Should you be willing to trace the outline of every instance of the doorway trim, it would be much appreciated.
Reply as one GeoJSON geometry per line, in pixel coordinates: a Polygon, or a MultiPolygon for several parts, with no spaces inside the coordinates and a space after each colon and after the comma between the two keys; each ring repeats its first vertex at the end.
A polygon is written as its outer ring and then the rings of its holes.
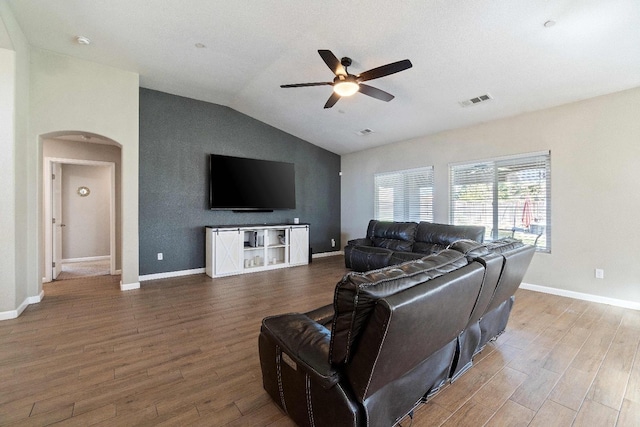
{"type": "Polygon", "coordinates": [[[117,251],[116,240],[116,197],[115,168],[116,164],[112,162],[76,159],[52,157],[44,157],[44,183],[43,187],[44,203],[44,249],[45,261],[44,282],[51,282],[53,278],[52,266],[53,260],[53,226],[52,222],[53,218],[52,201],[52,167],[53,163],[108,167],[110,175],[110,190],[109,201],[110,219],[109,224],[110,256],[110,274],[114,275],[119,273],[116,268],[117,251]]]}

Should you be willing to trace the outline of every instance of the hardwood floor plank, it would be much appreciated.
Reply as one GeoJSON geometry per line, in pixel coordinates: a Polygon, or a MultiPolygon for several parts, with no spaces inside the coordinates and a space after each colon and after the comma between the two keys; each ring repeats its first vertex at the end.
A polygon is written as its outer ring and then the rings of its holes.
{"type": "Polygon", "coordinates": [[[475,402],[495,412],[505,403],[517,388],[529,377],[523,373],[507,367],[502,369],[476,392],[472,399],[475,402]]]}
{"type": "Polygon", "coordinates": [[[540,368],[529,372],[527,379],[518,387],[510,398],[510,400],[522,406],[534,411],[538,411],[545,401],[561,377],[560,374],[540,368]]]}
{"type": "Polygon", "coordinates": [[[469,400],[461,407],[449,418],[441,425],[444,427],[474,427],[479,425],[483,425],[492,417],[494,413],[491,409],[483,407],[482,405],[471,400],[469,400]]]}
{"type": "Polygon", "coordinates": [[[494,415],[484,427],[527,427],[535,415],[536,412],[510,400],[507,400],[504,404],[494,415]]]}
{"type": "Polygon", "coordinates": [[[577,413],[577,412],[550,400],[547,400],[536,414],[529,425],[529,427],[566,427],[571,426],[577,413]]]}
{"type": "Polygon", "coordinates": [[[579,409],[592,383],[595,374],[589,373],[573,368],[569,368],[565,373],[549,395],[549,399],[575,411],[579,409]]]}
{"type": "MultiPolygon", "coordinates": [[[[442,425],[453,413],[450,411],[432,401],[429,401],[424,404],[416,408],[414,418],[411,427],[436,427],[442,425]]],[[[403,422],[403,425],[408,425],[408,422],[403,422]]]]}
{"type": "Polygon", "coordinates": [[[640,344],[636,347],[636,351],[632,368],[627,385],[625,395],[624,394],[625,399],[632,401],[636,403],[640,403],[640,344]]]}
{"type": "Polygon", "coordinates": [[[65,427],[75,427],[73,426],[81,427],[93,425],[97,424],[101,422],[110,420],[116,417],[116,404],[109,404],[91,411],[73,417],[64,421],[65,427]]]}
{"type": "Polygon", "coordinates": [[[637,349],[640,342],[640,329],[635,329],[631,327],[621,326],[616,333],[609,349],[587,396],[587,398],[608,406],[616,410],[620,410],[633,365],[637,349]]]}
{"type": "Polygon", "coordinates": [[[600,403],[588,399],[585,400],[577,414],[576,418],[573,425],[575,427],[587,427],[595,426],[604,427],[615,427],[618,416],[618,411],[600,403]]]}
{"type": "MultiPolygon", "coordinates": [[[[160,425],[293,427],[293,422],[279,410],[262,388],[257,339],[263,317],[288,312],[304,312],[332,302],[335,285],[345,273],[343,256],[320,258],[307,266],[215,279],[202,274],[144,282],[139,290],[120,292],[119,277],[104,276],[44,284],[45,297],[41,303],[29,306],[19,318],[0,322],[0,425],[46,425],[151,426],[160,425]]],[[[619,407],[618,426],[637,425],[640,417],[640,312],[519,289],[506,331],[474,358],[474,367],[415,411],[413,426],[469,425],[508,426],[516,425],[548,426],[596,422],[610,423],[619,407]]]]}
{"type": "Polygon", "coordinates": [[[30,416],[26,419],[22,419],[10,425],[29,427],[34,426],[46,426],[71,418],[73,411],[73,404],[50,411],[30,416]]]}
{"type": "Polygon", "coordinates": [[[616,426],[619,427],[637,427],[639,423],[640,417],[640,402],[631,401],[626,399],[623,402],[619,415],[616,426]]]}

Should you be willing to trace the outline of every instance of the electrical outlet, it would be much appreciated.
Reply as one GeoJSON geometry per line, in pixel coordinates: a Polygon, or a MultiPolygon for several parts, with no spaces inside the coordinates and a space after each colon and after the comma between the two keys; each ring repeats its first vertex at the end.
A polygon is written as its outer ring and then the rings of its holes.
{"type": "Polygon", "coordinates": [[[334,247],[336,246],[335,238],[334,240],[332,237],[331,242],[331,246],[334,247]]]}
{"type": "Polygon", "coordinates": [[[163,253],[157,253],[157,259],[158,261],[162,261],[163,259],[163,253]]]}
{"type": "Polygon", "coordinates": [[[603,279],[604,277],[604,270],[602,269],[596,268],[595,271],[595,278],[599,279],[603,279]]]}

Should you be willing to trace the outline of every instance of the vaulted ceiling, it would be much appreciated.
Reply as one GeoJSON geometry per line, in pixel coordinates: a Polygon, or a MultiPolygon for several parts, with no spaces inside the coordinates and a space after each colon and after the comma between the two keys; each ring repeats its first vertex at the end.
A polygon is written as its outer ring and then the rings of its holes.
{"type": "Polygon", "coordinates": [[[343,154],[601,95],[640,86],[640,2],[636,0],[452,0],[353,1],[250,0],[225,1],[213,0],[8,0],[29,42],[37,47],[139,73],[142,87],[225,105],[338,154],[343,154]],[[348,56],[354,60],[348,72],[357,73],[398,60],[410,59],[414,68],[367,83],[396,96],[388,103],[360,94],[339,100],[332,109],[322,108],[332,92],[330,86],[282,89],[280,84],[331,81],[334,76],[318,54],[317,49],[330,49],[338,58],[348,56]],[[493,100],[466,107],[459,102],[489,93],[493,100]],[[91,39],[89,46],[76,43],[76,35],[91,39]],[[362,137],[357,132],[368,127],[374,132],[362,137]]]}

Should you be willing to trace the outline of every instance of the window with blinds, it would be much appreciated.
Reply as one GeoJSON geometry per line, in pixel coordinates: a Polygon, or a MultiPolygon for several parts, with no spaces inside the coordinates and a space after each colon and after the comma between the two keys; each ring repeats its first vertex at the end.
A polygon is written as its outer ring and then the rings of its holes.
{"type": "Polygon", "coordinates": [[[378,174],[374,175],[375,195],[374,219],[385,221],[433,221],[433,167],[415,169],[378,174]]]}
{"type": "Polygon", "coordinates": [[[551,252],[551,229],[550,190],[551,186],[550,153],[546,152],[461,164],[450,165],[450,223],[458,225],[484,225],[486,229],[485,240],[493,240],[503,237],[512,236],[530,244],[536,244],[538,251],[551,252]]]}

